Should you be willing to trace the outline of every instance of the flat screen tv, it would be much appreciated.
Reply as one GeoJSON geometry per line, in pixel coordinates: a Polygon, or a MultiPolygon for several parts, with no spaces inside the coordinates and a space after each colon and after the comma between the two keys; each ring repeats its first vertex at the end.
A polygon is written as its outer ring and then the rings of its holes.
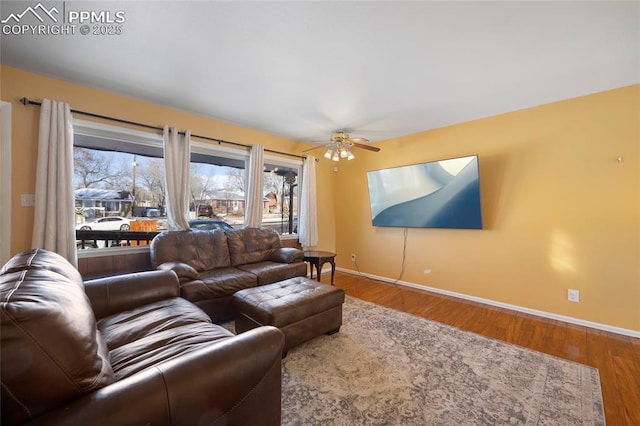
{"type": "Polygon", "coordinates": [[[478,160],[477,155],[469,156],[372,171],[367,172],[368,189],[373,226],[390,227],[452,228],[473,229],[482,229],[478,160]]]}

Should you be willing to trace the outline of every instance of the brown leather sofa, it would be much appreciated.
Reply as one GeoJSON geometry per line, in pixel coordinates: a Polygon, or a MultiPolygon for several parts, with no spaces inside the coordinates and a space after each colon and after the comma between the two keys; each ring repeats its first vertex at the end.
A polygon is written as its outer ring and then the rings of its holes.
{"type": "Polygon", "coordinates": [[[273,327],[262,327],[237,336],[214,324],[202,310],[179,296],[179,281],[173,271],[152,271],[83,282],[77,270],[58,254],[38,249],[14,256],[0,271],[1,323],[1,425],[27,424],[32,425],[278,425],[281,417],[281,356],[284,340],[282,332],[273,327]]]}
{"type": "Polygon", "coordinates": [[[153,267],[163,270],[172,270],[179,276],[181,287],[181,296],[194,303],[207,313],[215,322],[234,317],[233,294],[240,290],[272,283],[307,274],[307,267],[303,260],[303,251],[295,248],[283,248],[278,234],[273,230],[262,228],[242,228],[230,230],[168,231],[157,235],[153,240],[150,247],[151,261],[153,267]]]}

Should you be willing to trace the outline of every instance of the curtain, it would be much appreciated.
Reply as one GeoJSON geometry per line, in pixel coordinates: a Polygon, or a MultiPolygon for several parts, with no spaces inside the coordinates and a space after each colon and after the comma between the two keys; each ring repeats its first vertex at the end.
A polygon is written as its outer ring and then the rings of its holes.
{"type": "Polygon", "coordinates": [[[186,131],[182,135],[176,127],[169,127],[164,125],[163,138],[165,169],[165,184],[166,202],[168,225],[169,230],[189,230],[188,222],[190,175],[190,132],[186,131]]]}
{"type": "Polygon", "coordinates": [[[250,156],[248,163],[247,186],[245,217],[244,227],[256,228],[260,227],[262,222],[263,202],[263,184],[264,162],[264,148],[260,145],[252,145],[250,156]]]}
{"type": "Polygon", "coordinates": [[[316,189],[316,158],[313,156],[307,156],[304,161],[303,167],[302,186],[301,200],[299,212],[299,226],[298,235],[300,244],[305,248],[317,245],[318,241],[317,212],[316,189]]]}
{"type": "Polygon", "coordinates": [[[32,248],[41,248],[56,252],[64,257],[73,265],[77,267],[77,260],[75,232],[75,200],[73,186],[73,127],[71,110],[68,104],[44,99],[41,104],[37,161],[33,236],[32,237],[32,248]]]}

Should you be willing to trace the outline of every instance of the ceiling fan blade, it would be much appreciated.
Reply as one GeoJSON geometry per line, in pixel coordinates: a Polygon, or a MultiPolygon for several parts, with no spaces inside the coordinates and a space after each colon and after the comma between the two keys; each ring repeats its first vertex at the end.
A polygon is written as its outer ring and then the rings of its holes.
{"type": "Polygon", "coordinates": [[[361,137],[352,137],[354,138],[349,137],[348,140],[351,142],[355,144],[358,143],[365,143],[369,142],[369,140],[365,138],[361,137]]]}
{"type": "Polygon", "coordinates": [[[359,144],[361,143],[353,143],[353,146],[375,152],[379,152],[380,150],[380,148],[374,146],[359,144]]]}
{"type": "Polygon", "coordinates": [[[302,152],[306,152],[321,148],[326,148],[326,146],[324,145],[321,145],[311,148],[303,150],[302,152]]]}

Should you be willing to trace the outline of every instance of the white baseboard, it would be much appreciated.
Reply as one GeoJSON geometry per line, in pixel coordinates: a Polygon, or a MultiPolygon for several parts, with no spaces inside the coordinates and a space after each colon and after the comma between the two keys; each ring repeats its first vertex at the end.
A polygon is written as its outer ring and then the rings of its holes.
{"type": "Polygon", "coordinates": [[[394,283],[408,287],[440,294],[484,304],[503,308],[532,315],[587,327],[632,337],[636,338],[640,338],[640,331],[637,331],[589,321],[519,306],[468,295],[403,281],[396,281],[388,278],[337,267],[336,270],[350,274],[366,276],[366,277],[380,281],[394,283]]]}

